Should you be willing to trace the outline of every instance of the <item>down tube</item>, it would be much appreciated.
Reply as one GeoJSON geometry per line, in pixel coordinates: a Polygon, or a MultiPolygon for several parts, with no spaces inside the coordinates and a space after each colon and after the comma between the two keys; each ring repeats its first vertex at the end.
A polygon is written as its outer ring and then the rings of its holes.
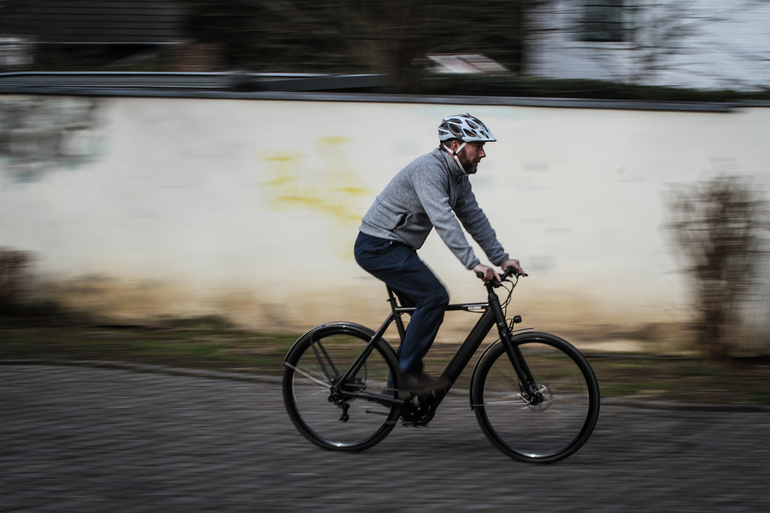
{"type": "Polygon", "coordinates": [[[494,314],[491,308],[487,308],[464,341],[453,358],[447,366],[442,376],[450,379],[453,384],[456,381],[479,347],[491,329],[495,322],[494,314]]]}

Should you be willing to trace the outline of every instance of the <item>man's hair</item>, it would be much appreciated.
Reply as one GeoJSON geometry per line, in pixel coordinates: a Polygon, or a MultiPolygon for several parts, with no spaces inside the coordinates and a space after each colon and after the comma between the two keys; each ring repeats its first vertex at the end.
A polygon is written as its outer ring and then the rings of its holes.
{"type": "Polygon", "coordinates": [[[455,138],[452,139],[448,139],[444,141],[439,141],[439,149],[441,149],[445,151],[444,146],[448,147],[446,148],[451,148],[453,140],[458,142],[458,144],[462,144],[462,140],[455,138]]]}

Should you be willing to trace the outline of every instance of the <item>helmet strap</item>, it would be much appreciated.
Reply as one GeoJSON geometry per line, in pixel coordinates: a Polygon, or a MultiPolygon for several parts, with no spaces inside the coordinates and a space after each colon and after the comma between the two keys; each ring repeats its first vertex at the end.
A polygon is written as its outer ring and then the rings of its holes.
{"type": "Polygon", "coordinates": [[[448,152],[452,153],[454,159],[460,169],[464,173],[462,174],[467,174],[465,170],[458,157],[458,153],[465,147],[467,143],[463,141],[461,145],[456,149],[458,150],[453,151],[448,147],[444,144],[442,144],[443,148],[448,152]]]}

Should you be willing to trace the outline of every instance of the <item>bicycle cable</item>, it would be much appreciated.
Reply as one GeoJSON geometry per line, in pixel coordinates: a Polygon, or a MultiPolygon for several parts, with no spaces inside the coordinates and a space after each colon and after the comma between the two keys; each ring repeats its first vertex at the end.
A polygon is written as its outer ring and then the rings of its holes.
{"type": "Polygon", "coordinates": [[[508,279],[504,280],[501,284],[502,288],[506,289],[508,292],[507,298],[505,300],[502,305],[505,310],[511,301],[512,297],[512,293],[518,282],[519,278],[517,276],[515,282],[511,281],[508,279]],[[504,284],[510,284],[510,288],[504,284]]]}
{"type": "MultiPolygon", "coordinates": [[[[503,311],[504,317],[507,321],[507,309],[512,299],[512,293],[514,289],[518,283],[519,278],[517,275],[515,281],[511,281],[507,278],[500,283],[500,286],[508,291],[507,298],[501,303],[501,307],[503,311]],[[510,288],[504,284],[509,282],[510,288]]],[[[513,319],[510,319],[510,323],[509,324],[512,331],[513,328],[513,319]]]]}

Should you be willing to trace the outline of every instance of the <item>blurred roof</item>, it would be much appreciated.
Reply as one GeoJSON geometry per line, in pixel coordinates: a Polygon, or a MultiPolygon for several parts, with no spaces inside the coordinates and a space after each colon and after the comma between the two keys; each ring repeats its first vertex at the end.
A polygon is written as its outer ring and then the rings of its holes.
{"type": "Polygon", "coordinates": [[[439,54],[426,56],[434,65],[431,71],[439,73],[461,73],[465,74],[494,73],[508,72],[509,70],[489,57],[479,54],[439,54]]]}
{"type": "Polygon", "coordinates": [[[0,35],[32,38],[38,42],[55,43],[117,44],[159,44],[180,42],[183,38],[183,12],[178,3],[172,0],[8,0],[0,3],[0,35]]]}

